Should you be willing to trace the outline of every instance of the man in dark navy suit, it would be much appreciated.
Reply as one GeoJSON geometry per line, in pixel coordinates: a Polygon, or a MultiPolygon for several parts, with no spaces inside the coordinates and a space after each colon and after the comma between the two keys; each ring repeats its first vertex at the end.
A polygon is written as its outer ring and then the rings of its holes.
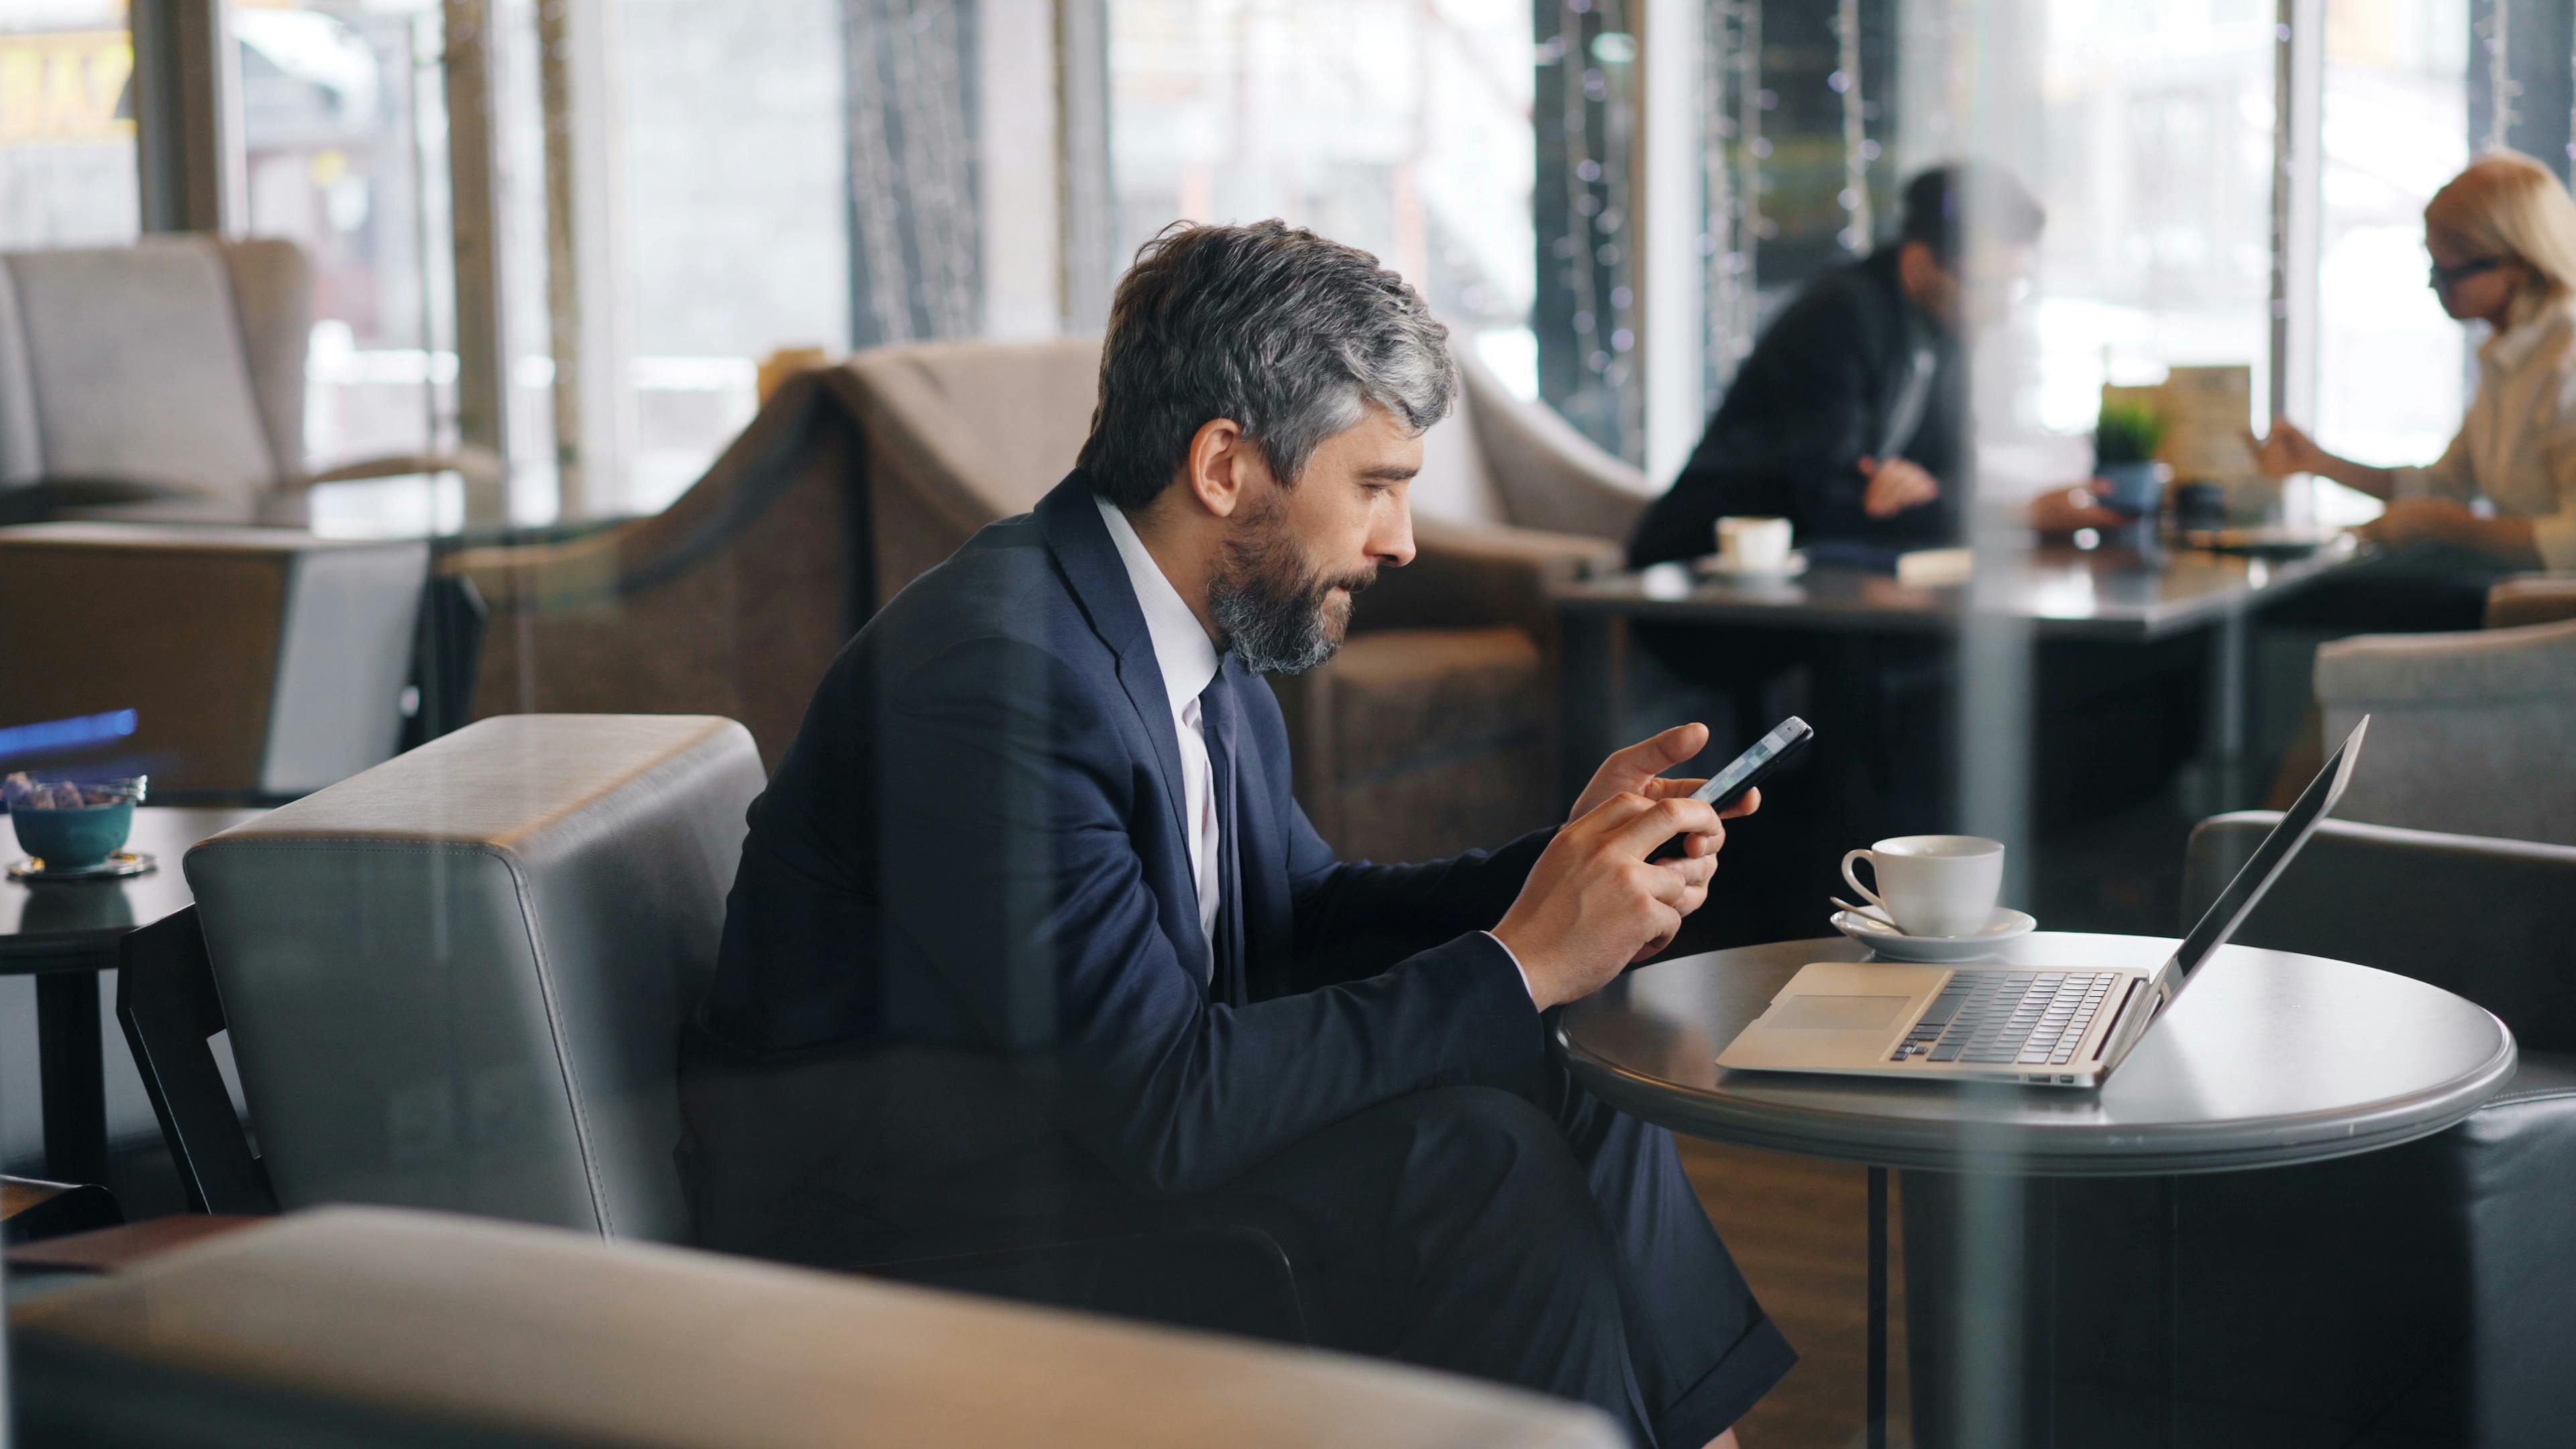
{"type": "Polygon", "coordinates": [[[1256,1223],[1285,1245],[1314,1341],[1516,1383],[1600,1405],[1645,1445],[1716,1444],[1795,1358],[1748,1291],[1682,1174],[1671,1139],[1585,1094],[1550,1053],[1542,1013],[1589,994],[1663,946],[1704,897],[1724,833],[1718,814],[1660,773],[1703,747],[1707,731],[1687,725],[1612,757],[1562,826],[1452,860],[1405,866],[1337,862],[1292,797],[1283,716],[1261,674],[1313,668],[1341,643],[1354,593],[1413,555],[1406,487],[1457,387],[1444,333],[1409,287],[1367,255],[1281,225],[1176,228],[1149,244],[1118,290],[1081,466],[1029,515],[994,524],[892,601],[834,663],[771,786],[754,805],[716,980],[687,1042],[685,1169],[701,1241],[725,1249],[840,1267],[1188,1222],[1256,1223]]]}

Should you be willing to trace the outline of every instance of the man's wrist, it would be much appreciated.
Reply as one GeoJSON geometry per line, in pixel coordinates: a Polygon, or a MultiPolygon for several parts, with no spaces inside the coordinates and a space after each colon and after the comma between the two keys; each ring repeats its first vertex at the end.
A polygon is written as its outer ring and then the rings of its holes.
{"type": "Polygon", "coordinates": [[[1518,953],[1495,931],[1489,930],[1482,933],[1493,940],[1511,962],[1519,976],[1526,992],[1530,997],[1533,1007],[1539,1007],[1534,984],[1518,953]]]}

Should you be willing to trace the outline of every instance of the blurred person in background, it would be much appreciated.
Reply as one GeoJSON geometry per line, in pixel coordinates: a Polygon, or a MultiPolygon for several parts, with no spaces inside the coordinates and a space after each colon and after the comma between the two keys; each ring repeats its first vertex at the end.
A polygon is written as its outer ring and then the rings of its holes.
{"type": "Polygon", "coordinates": [[[2325,450],[2287,419],[2276,419],[2268,436],[2255,442],[2257,460],[2271,478],[2313,473],[2389,502],[2385,514],[2360,530],[2365,537],[2420,560],[2408,574],[2420,585],[2393,618],[2352,618],[2356,627],[2475,628],[2490,576],[2508,569],[2576,570],[2576,200],[2546,166],[2520,153],[2499,150],[2477,161],[2435,194],[2424,211],[2431,282],[2448,316],[2491,329],[2478,351],[2479,381],[2462,428],[2440,458],[2428,466],[2379,467],[2325,450]]]}
{"type": "MultiPolygon", "coordinates": [[[[1629,544],[1632,567],[1711,553],[1715,520],[1727,516],[1786,516],[1801,544],[1830,539],[1905,547],[1938,546],[1958,542],[1961,467],[1966,429],[1965,333],[1986,318],[1971,311],[2007,305],[2026,277],[2046,213],[2020,182],[2003,173],[1949,165],[1926,170],[1908,183],[1896,242],[1815,280],[1762,335],[1670,490],[1647,510],[1629,544]],[[1966,206],[1984,207],[1992,267],[1967,268],[1966,206]]],[[[2097,506],[2087,490],[2072,487],[2043,494],[2031,506],[2030,521],[2043,532],[2117,528],[2130,520],[2097,506]]]]}

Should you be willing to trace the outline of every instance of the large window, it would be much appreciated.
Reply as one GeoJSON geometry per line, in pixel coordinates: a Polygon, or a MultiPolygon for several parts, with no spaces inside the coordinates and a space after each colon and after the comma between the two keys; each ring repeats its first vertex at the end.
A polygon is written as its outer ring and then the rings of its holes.
{"type": "Polygon", "coordinates": [[[1536,395],[1536,353],[1528,322],[1533,286],[1530,10],[1523,0],[1133,0],[1112,7],[1110,47],[1112,178],[1116,194],[1119,269],[1142,241],[1173,220],[1239,222],[1277,216],[1371,251],[1420,287],[1435,309],[1514,389],[1536,395]]]}
{"type": "MultiPolygon", "coordinates": [[[[2427,286],[2421,211],[2432,192],[2467,165],[2468,21],[2466,0],[2355,0],[2329,7],[2325,35],[2315,431],[2321,443],[2339,453],[2380,464],[2424,463],[2438,456],[2459,424],[2464,408],[2464,338],[2427,286]]],[[[2317,480],[2316,511],[2321,522],[2348,522],[2377,513],[2377,502],[2325,480],[2317,480]]]]}
{"type": "Polygon", "coordinates": [[[840,0],[766,0],[756,5],[712,5],[699,0],[626,0],[619,8],[622,105],[617,122],[624,203],[620,238],[631,289],[620,329],[632,351],[625,372],[633,391],[636,439],[623,510],[655,511],[687,487],[754,414],[757,362],[780,347],[818,347],[837,354],[850,344],[849,190],[843,101],[845,68],[840,0]]]}
{"type": "Polygon", "coordinates": [[[2034,304],[2022,314],[2032,331],[2034,372],[2021,391],[2027,419],[2062,434],[2090,429],[2103,382],[2154,382],[2176,365],[2247,366],[2255,405],[2268,396],[2276,7],[2271,0],[2064,0],[2048,7],[2040,101],[2044,163],[2036,188],[2049,213],[2034,304]]]}
{"type": "Polygon", "coordinates": [[[434,0],[392,5],[348,2],[295,5],[235,3],[228,16],[238,61],[247,233],[293,239],[305,250],[314,274],[314,325],[307,367],[306,461],[316,466],[428,450],[453,440],[441,434],[455,407],[444,105],[440,89],[438,15],[434,0]]]}
{"type": "Polygon", "coordinates": [[[123,4],[113,0],[16,0],[0,7],[0,247],[15,248],[111,243],[131,239],[139,228],[139,195],[131,89],[133,54],[123,4]]]}

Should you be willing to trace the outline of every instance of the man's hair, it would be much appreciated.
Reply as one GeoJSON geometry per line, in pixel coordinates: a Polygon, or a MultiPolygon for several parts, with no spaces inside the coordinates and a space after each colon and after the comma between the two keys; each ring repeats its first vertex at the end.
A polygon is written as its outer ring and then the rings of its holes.
{"type": "Polygon", "coordinates": [[[1103,350],[1096,409],[1079,461],[1098,494],[1130,512],[1150,506],[1182,466],[1197,430],[1220,417],[1240,424],[1283,484],[1295,482],[1320,442],[1359,423],[1369,402],[1385,407],[1417,435],[1446,414],[1458,388],[1445,330],[1411,287],[1364,252],[1273,219],[1246,226],[1172,225],[1144,244],[1116,289],[1103,350]]]}
{"type": "Polygon", "coordinates": [[[1963,250],[1969,214],[1974,211],[1983,228],[1981,236],[2014,244],[2034,243],[2045,227],[2045,210],[2017,178],[1997,168],[1945,164],[1917,174],[1905,187],[1900,242],[1922,242],[1945,269],[1954,268],[1963,250]]]}

